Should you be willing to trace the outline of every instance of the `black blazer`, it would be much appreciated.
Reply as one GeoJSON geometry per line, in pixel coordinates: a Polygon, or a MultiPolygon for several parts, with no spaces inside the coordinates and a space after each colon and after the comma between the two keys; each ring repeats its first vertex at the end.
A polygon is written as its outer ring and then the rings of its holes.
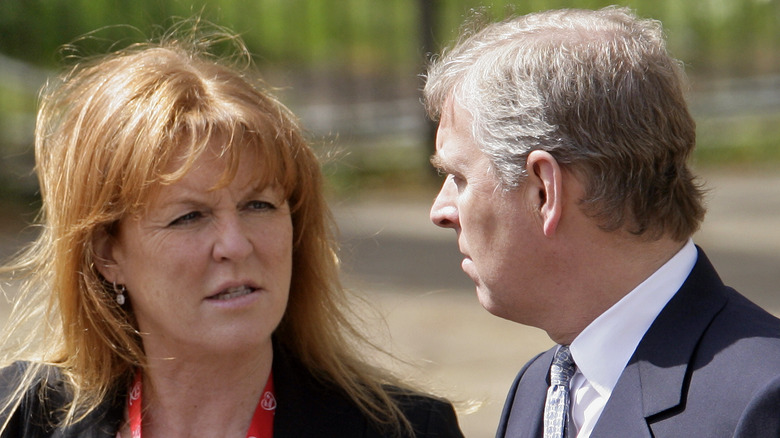
{"type": "MultiPolygon", "coordinates": [[[[281,350],[275,348],[273,368],[275,390],[278,404],[274,420],[274,438],[336,437],[341,438],[383,438],[392,436],[389,432],[374,424],[340,391],[317,380],[296,360],[281,350]]],[[[55,369],[49,369],[46,380],[51,389],[47,400],[41,400],[37,397],[38,387],[29,390],[19,408],[11,414],[11,421],[1,438],[41,438],[45,437],[70,438],[114,438],[124,417],[125,391],[118,391],[117,397],[108,401],[82,421],[66,429],[54,428],[49,425],[57,423],[55,416],[60,408],[66,404],[66,392],[55,369]]],[[[413,426],[418,438],[462,438],[452,404],[420,395],[405,395],[398,398],[404,412],[413,426]]],[[[0,371],[0,397],[6,397],[26,365],[22,363],[17,363],[0,371]]],[[[9,413],[0,413],[0,422],[4,422],[9,413]]]]}
{"type": "MultiPolygon", "coordinates": [[[[698,437],[707,438],[730,437],[780,437],[780,321],[730,288],[725,286],[702,251],[698,248],[698,260],[686,281],[661,312],[642,339],[619,379],[590,437],[698,437]]],[[[501,418],[496,437],[542,437],[543,407],[549,382],[549,368],[554,352],[554,348],[533,359],[523,367],[511,388],[501,418]]]]}

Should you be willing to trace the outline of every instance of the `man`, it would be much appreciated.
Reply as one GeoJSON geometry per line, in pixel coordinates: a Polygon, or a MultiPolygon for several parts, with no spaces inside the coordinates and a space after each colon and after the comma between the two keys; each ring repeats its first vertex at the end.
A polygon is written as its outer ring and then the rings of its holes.
{"type": "Polygon", "coordinates": [[[448,175],[430,211],[435,225],[456,230],[465,273],[474,281],[480,304],[497,316],[545,330],[558,345],[525,364],[510,390],[498,429],[498,437],[539,437],[543,436],[596,437],[780,437],[780,321],[723,284],[703,252],[690,240],[703,218],[702,192],[686,163],[695,144],[695,126],[684,101],[681,65],[668,55],[659,22],[639,19],[625,8],[608,8],[596,11],[568,10],[541,12],[494,24],[467,36],[431,64],[424,92],[427,111],[439,124],[433,165],[448,175]]]}

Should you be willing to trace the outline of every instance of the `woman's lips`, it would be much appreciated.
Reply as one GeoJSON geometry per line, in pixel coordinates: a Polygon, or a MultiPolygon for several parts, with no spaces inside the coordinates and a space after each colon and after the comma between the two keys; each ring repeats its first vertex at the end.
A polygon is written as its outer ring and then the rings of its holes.
{"type": "Polygon", "coordinates": [[[215,300],[228,300],[239,297],[247,295],[257,290],[258,289],[245,285],[241,286],[233,287],[228,288],[217,294],[208,297],[208,299],[215,300]]]}

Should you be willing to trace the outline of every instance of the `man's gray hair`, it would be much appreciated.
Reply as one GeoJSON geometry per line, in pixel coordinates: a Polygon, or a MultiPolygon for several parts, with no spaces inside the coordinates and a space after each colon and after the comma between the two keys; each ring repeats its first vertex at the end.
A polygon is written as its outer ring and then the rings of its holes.
{"type": "Polygon", "coordinates": [[[582,209],[599,220],[604,229],[613,230],[626,226],[631,232],[656,237],[666,234],[682,241],[695,232],[704,216],[701,191],[686,164],[695,144],[695,125],[684,98],[684,74],[680,63],[668,54],[661,24],[656,20],[639,19],[627,8],[610,7],[598,10],[553,10],[509,19],[466,34],[453,48],[431,62],[424,91],[425,105],[430,117],[437,121],[446,104],[454,103],[467,110],[473,117],[472,134],[479,146],[491,159],[494,171],[506,189],[516,188],[525,179],[527,155],[534,150],[548,151],[565,168],[577,175],[586,188],[582,209]]]}

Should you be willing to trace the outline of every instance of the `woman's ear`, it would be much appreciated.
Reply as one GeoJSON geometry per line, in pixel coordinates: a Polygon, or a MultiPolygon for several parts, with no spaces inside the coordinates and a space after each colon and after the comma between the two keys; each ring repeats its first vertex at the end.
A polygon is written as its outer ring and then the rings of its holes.
{"type": "Polygon", "coordinates": [[[564,199],[562,189],[563,185],[561,168],[554,157],[546,151],[534,150],[527,157],[527,175],[536,182],[535,187],[538,191],[536,201],[545,236],[550,237],[555,234],[562,215],[564,199]]]}
{"type": "Polygon", "coordinates": [[[94,234],[92,243],[96,258],[95,265],[98,271],[106,281],[116,284],[124,284],[124,281],[120,266],[117,263],[114,256],[114,237],[105,229],[101,229],[94,234]]]}

